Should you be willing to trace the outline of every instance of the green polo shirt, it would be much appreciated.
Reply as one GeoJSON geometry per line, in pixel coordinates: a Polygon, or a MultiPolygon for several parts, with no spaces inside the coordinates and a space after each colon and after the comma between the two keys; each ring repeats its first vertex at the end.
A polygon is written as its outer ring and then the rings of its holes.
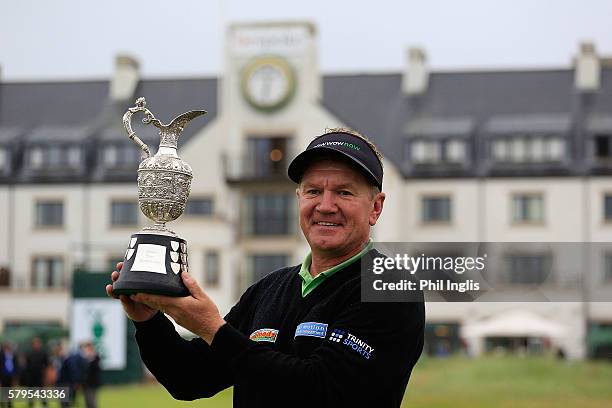
{"type": "Polygon", "coordinates": [[[327,270],[320,273],[315,277],[313,278],[309,271],[310,269],[312,254],[310,251],[303,261],[299,274],[302,279],[302,297],[306,297],[310,293],[326,279],[339,270],[351,264],[359,259],[373,247],[373,243],[370,238],[368,242],[359,253],[337,265],[327,270]]]}

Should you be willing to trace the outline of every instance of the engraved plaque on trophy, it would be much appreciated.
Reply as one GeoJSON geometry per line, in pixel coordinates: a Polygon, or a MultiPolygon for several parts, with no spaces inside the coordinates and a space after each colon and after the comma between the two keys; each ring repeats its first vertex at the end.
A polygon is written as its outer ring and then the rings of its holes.
{"type": "Polygon", "coordinates": [[[143,152],[144,158],[138,167],[138,199],[140,210],[154,223],[131,236],[125,256],[124,263],[119,279],[113,284],[113,293],[117,295],[127,295],[139,292],[172,296],[188,296],[189,292],[182,282],[180,274],[188,270],[186,241],[165,226],[167,222],[175,220],[183,213],[190,190],[192,175],[191,167],[177,156],[177,140],[180,134],[189,121],[207,112],[202,110],[189,111],[178,116],[166,125],[160,122],[146,107],[145,98],[138,98],[134,107],[128,109],[123,118],[123,123],[129,137],[143,152]],[[132,130],[131,117],[138,112],[144,113],[143,124],[152,124],[159,129],[160,139],[159,149],[155,155],[151,156],[150,149],[132,130]]]}

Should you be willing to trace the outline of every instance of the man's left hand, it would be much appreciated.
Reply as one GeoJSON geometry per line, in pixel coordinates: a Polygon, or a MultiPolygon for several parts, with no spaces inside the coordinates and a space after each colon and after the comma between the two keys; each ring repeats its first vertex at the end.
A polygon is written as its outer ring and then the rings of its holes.
{"type": "Polygon", "coordinates": [[[143,303],[152,308],[160,310],[173,318],[176,323],[199,336],[210,345],[219,328],[226,323],[220,314],[217,307],[214,303],[204,292],[193,278],[188,273],[184,272],[181,275],[183,282],[190,292],[192,296],[182,297],[173,297],[140,293],[129,296],[132,300],[143,303]]]}

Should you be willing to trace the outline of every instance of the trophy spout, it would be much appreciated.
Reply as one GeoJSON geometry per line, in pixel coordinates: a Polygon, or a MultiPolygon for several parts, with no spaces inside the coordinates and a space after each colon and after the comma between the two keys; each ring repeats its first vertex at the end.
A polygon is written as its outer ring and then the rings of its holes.
{"type": "Polygon", "coordinates": [[[165,147],[177,149],[178,138],[188,123],[192,120],[207,113],[205,110],[191,110],[181,114],[176,117],[167,125],[165,125],[158,121],[154,125],[160,129],[160,149],[165,147]]]}

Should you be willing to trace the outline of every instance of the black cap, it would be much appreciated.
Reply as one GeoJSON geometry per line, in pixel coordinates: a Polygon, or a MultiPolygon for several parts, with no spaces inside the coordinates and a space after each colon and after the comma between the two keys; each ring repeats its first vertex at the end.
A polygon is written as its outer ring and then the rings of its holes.
{"type": "Polygon", "coordinates": [[[331,132],[323,135],[313,140],[302,153],[295,157],[288,167],[288,175],[291,180],[297,183],[300,182],[304,172],[313,160],[324,155],[336,155],[346,159],[353,164],[375,185],[382,191],[383,170],[381,162],[375,152],[366,141],[359,137],[346,132],[331,132]]]}

